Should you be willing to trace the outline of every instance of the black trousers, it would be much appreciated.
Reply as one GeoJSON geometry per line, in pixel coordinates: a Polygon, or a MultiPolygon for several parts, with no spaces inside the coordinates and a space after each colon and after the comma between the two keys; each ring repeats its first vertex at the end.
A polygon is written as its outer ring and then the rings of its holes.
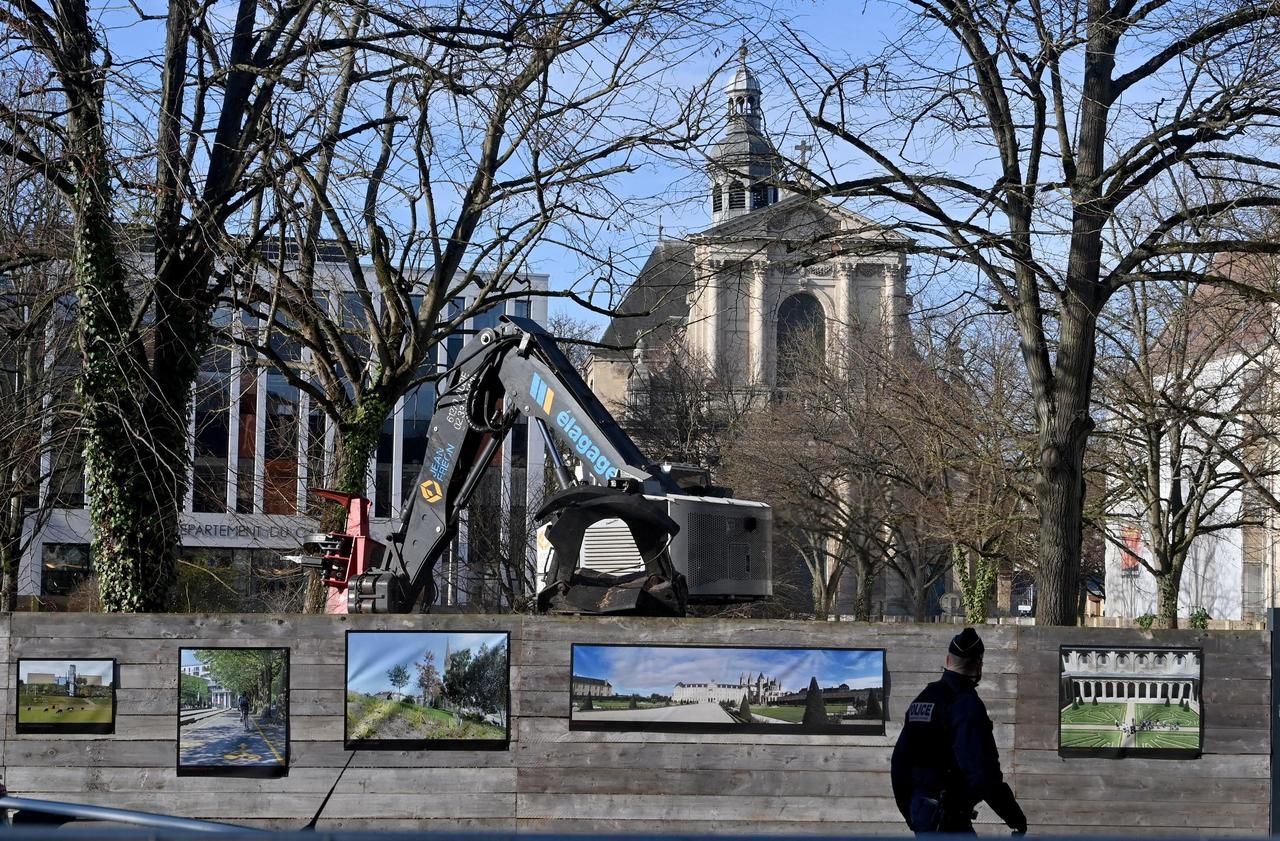
{"type": "Polygon", "coordinates": [[[922,793],[916,793],[912,795],[911,808],[911,826],[917,836],[937,833],[960,834],[976,834],[972,821],[974,813],[971,809],[957,809],[946,803],[922,793]]]}

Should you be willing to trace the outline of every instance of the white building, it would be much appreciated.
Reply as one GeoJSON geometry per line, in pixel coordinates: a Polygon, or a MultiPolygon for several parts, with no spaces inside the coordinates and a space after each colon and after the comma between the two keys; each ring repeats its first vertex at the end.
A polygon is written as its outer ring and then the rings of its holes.
{"type": "MultiPolygon", "coordinates": [[[[281,556],[300,553],[300,537],[317,532],[309,491],[332,466],[334,431],[321,411],[279,373],[229,343],[207,353],[199,375],[191,418],[192,475],[181,524],[183,559],[209,569],[236,591],[230,594],[221,582],[210,587],[241,607],[254,599],[262,609],[271,609],[273,588],[281,588],[296,567],[281,556]]],[[[19,595],[38,598],[46,609],[64,606],[69,595],[90,570],[91,532],[82,464],[77,457],[55,465],[48,456],[41,475],[58,477],[56,482],[46,479],[40,492],[55,505],[46,523],[30,541],[19,572],[19,595]]],[[[373,534],[379,539],[399,528],[399,518],[422,464],[435,396],[433,384],[429,383],[400,398],[386,422],[370,469],[366,495],[373,501],[373,534]]],[[[543,463],[543,440],[518,423],[503,444],[500,471],[503,500],[528,512],[541,502],[543,471],[526,467],[543,463]]],[[[529,295],[507,300],[466,320],[463,334],[449,336],[437,349],[436,363],[442,370],[450,365],[471,333],[496,324],[503,313],[547,321],[547,274],[529,274],[523,279],[529,295]]],[[[468,531],[465,516],[454,549],[436,570],[442,604],[464,604],[478,587],[467,567],[468,531]]],[[[221,309],[215,317],[219,328],[234,331],[254,327],[240,314],[221,309]]],[[[320,254],[319,261],[332,263],[335,278],[347,268],[341,254],[320,254]]],[[[473,304],[466,293],[449,304],[453,312],[473,304]]]]}
{"type": "Polygon", "coordinates": [[[716,703],[729,702],[738,703],[745,697],[751,704],[766,704],[776,700],[786,693],[777,679],[766,677],[762,673],[757,676],[741,674],[737,683],[704,682],[679,682],[673,688],[671,698],[675,703],[716,703]]]}
{"type": "Polygon", "coordinates": [[[1096,699],[1100,702],[1132,701],[1161,702],[1166,699],[1174,703],[1186,700],[1193,711],[1200,712],[1201,665],[1199,654],[1192,650],[1137,650],[1104,648],[1100,649],[1067,649],[1062,652],[1063,699],[1068,701],[1078,698],[1084,703],[1096,699]]]}
{"type": "Polygon", "coordinates": [[[213,708],[224,709],[234,707],[236,699],[230,691],[223,687],[217,679],[213,677],[207,664],[199,663],[192,665],[185,665],[180,667],[180,673],[205,680],[210,692],[210,703],[213,708]]]}
{"type": "Polygon", "coordinates": [[[574,674],[571,681],[571,696],[575,698],[582,697],[608,697],[613,695],[613,688],[610,682],[604,679],[574,674]]]}
{"type": "MultiPolygon", "coordinates": [[[[1280,596],[1276,543],[1272,535],[1280,514],[1265,504],[1265,496],[1280,494],[1280,452],[1274,443],[1280,428],[1266,432],[1260,427],[1274,424],[1276,403],[1275,314],[1270,308],[1202,286],[1169,318],[1163,335],[1157,337],[1148,351],[1157,367],[1155,407],[1149,411],[1160,430],[1159,505],[1154,507],[1147,486],[1145,446],[1151,437],[1134,431],[1135,423],[1103,415],[1098,433],[1126,443],[1129,457],[1108,475],[1108,495],[1113,499],[1105,526],[1105,616],[1131,618],[1158,613],[1158,582],[1151,570],[1159,568],[1153,518],[1169,538],[1190,537],[1178,595],[1178,615],[1183,618],[1203,609],[1214,620],[1260,620],[1280,596]],[[1178,360],[1186,373],[1168,374],[1169,359],[1178,360]],[[1179,526],[1177,511],[1191,513],[1179,526]],[[1168,406],[1186,406],[1181,414],[1171,412],[1168,406]]],[[[1144,418],[1144,406],[1125,406],[1122,417],[1144,418]]]]}

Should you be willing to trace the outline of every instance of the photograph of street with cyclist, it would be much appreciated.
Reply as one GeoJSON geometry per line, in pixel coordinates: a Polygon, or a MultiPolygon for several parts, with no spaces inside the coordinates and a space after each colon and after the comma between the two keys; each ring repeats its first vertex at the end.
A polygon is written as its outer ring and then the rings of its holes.
{"type": "Polygon", "coordinates": [[[1199,756],[1202,748],[1201,649],[1182,648],[1090,647],[1061,647],[1060,652],[1060,704],[1059,753],[1064,756],[1191,758],[1199,756]]]}
{"type": "Polygon", "coordinates": [[[401,632],[347,632],[346,726],[345,739],[347,748],[505,749],[509,738],[509,641],[507,632],[463,632],[441,631],[401,632]]]}
{"type": "Polygon", "coordinates": [[[285,776],[288,766],[288,648],[182,648],[180,654],[178,775],[285,776]]]}
{"type": "Polygon", "coordinates": [[[109,734],[114,732],[116,672],[116,661],[112,659],[54,660],[18,659],[18,694],[16,733],[76,733],[109,734]]]}

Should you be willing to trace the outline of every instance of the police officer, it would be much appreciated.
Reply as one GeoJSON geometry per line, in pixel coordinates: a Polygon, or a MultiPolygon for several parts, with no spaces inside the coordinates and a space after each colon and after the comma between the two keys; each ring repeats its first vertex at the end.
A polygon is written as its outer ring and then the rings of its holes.
{"type": "Polygon", "coordinates": [[[899,809],[910,828],[916,832],[974,833],[975,805],[984,799],[1017,835],[1027,832],[1026,818],[1008,784],[1003,781],[991,720],[975,689],[981,677],[984,646],[974,628],[966,628],[950,641],[941,679],[928,685],[909,706],[892,757],[891,776],[894,795],[899,809]]]}

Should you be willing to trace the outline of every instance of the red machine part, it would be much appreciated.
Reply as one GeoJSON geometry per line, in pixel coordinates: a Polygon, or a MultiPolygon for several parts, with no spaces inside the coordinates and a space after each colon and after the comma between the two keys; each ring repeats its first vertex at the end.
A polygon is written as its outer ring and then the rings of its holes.
{"type": "Polygon", "coordinates": [[[325,580],[327,592],[325,613],[345,615],[348,611],[347,590],[351,580],[379,562],[385,546],[370,536],[370,500],[362,496],[324,489],[317,489],[312,492],[319,497],[343,505],[347,513],[345,533],[331,535],[336,538],[336,550],[323,555],[331,574],[325,580]]]}

